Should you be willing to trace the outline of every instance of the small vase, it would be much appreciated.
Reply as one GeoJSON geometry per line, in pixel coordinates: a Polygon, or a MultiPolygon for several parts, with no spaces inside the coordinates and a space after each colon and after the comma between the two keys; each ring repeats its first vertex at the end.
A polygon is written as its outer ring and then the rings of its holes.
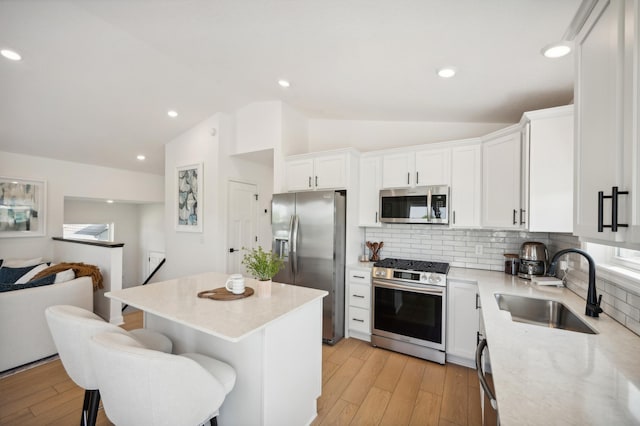
{"type": "Polygon", "coordinates": [[[272,281],[270,280],[266,280],[262,281],[258,281],[257,288],[257,296],[260,298],[267,298],[271,297],[271,293],[272,281]]]}

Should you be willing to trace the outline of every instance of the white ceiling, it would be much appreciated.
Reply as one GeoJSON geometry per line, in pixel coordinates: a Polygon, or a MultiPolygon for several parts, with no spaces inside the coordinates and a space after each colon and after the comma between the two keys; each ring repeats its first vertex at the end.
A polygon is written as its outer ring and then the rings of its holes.
{"type": "Polygon", "coordinates": [[[574,56],[549,61],[539,53],[542,47],[563,37],[581,0],[111,0],[0,0],[0,47],[20,51],[24,60],[15,63],[0,57],[0,150],[163,174],[164,144],[215,112],[231,112],[253,101],[281,99],[311,118],[455,122],[516,122],[524,111],[565,104],[572,100],[574,56]],[[459,75],[446,81],[435,76],[436,67],[456,65],[459,75]],[[276,85],[279,78],[290,79],[293,86],[285,90],[276,85]],[[166,111],[173,108],[181,115],[169,120],[166,111]],[[140,152],[149,157],[143,164],[134,159],[140,152]]]}

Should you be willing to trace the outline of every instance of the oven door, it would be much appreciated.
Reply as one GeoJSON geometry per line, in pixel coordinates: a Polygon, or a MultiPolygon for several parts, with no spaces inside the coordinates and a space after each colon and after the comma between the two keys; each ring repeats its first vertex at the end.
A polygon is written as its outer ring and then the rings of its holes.
{"type": "Polygon", "coordinates": [[[374,279],[373,286],[372,334],[445,351],[446,289],[446,287],[432,286],[416,286],[374,279]]]}

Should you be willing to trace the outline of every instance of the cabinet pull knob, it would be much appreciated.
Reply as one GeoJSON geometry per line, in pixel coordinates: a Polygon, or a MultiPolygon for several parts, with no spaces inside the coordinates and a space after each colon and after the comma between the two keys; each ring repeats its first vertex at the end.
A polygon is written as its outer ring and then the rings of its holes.
{"type": "Polygon", "coordinates": [[[365,296],[356,294],[355,294],[352,296],[358,298],[363,298],[364,300],[365,296]]]}
{"type": "Polygon", "coordinates": [[[311,182],[311,178],[312,180],[311,176],[309,176],[308,181],[308,187],[310,188],[312,187],[311,182]]]}
{"type": "Polygon", "coordinates": [[[365,276],[355,275],[352,277],[356,278],[365,279],[365,276]]]}
{"type": "Polygon", "coordinates": [[[453,219],[453,224],[457,223],[456,222],[456,218],[455,209],[452,214],[453,216],[452,221],[453,219]]]}
{"type": "Polygon", "coordinates": [[[524,213],[527,211],[524,209],[520,209],[520,224],[524,224],[526,223],[524,219],[523,220],[524,213]]]}
{"type": "Polygon", "coordinates": [[[419,184],[419,172],[416,172],[416,184],[419,184]]]}
{"type": "Polygon", "coordinates": [[[375,223],[378,223],[378,212],[375,212],[375,223]]]}
{"type": "Polygon", "coordinates": [[[408,172],[407,175],[407,185],[411,184],[410,183],[410,172],[408,172]]]}
{"type": "Polygon", "coordinates": [[[619,191],[617,186],[612,187],[612,195],[604,195],[603,191],[598,191],[598,215],[597,232],[603,232],[604,228],[611,228],[611,232],[617,232],[619,227],[628,227],[628,224],[622,224],[618,223],[618,201],[619,195],[628,195],[629,191],[619,191]],[[604,199],[612,199],[611,216],[611,225],[605,225],[603,222],[603,207],[604,199]]]}
{"type": "Polygon", "coordinates": [[[315,176],[315,185],[317,188],[318,184],[318,178],[319,177],[315,176]]]}
{"type": "Polygon", "coordinates": [[[517,214],[517,210],[515,209],[513,209],[513,225],[517,225],[517,217],[516,219],[517,214]]]}
{"type": "Polygon", "coordinates": [[[360,322],[364,323],[364,320],[363,319],[353,318],[351,319],[354,321],[360,322]]]}

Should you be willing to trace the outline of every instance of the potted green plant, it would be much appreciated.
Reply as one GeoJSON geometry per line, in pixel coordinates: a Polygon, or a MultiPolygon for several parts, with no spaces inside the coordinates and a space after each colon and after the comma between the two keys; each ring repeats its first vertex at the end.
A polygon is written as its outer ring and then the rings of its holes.
{"type": "Polygon", "coordinates": [[[248,252],[244,254],[242,263],[250,274],[254,277],[259,280],[257,292],[259,297],[269,297],[271,294],[271,280],[284,265],[284,261],[277,255],[270,251],[264,251],[259,245],[258,248],[248,249],[242,248],[248,252]]]}

